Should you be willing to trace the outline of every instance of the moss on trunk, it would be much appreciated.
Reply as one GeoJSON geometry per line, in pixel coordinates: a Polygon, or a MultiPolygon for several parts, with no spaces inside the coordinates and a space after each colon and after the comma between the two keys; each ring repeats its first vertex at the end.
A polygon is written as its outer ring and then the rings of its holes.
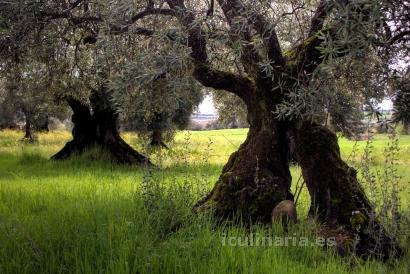
{"type": "Polygon", "coordinates": [[[299,122],[295,129],[296,153],[297,161],[301,165],[303,175],[311,197],[312,202],[310,212],[312,214],[317,214],[319,220],[329,227],[334,228],[341,228],[350,234],[359,239],[355,247],[355,253],[362,257],[374,256],[384,258],[388,257],[390,251],[395,250],[401,253],[401,250],[396,243],[379,222],[375,219],[376,214],[365,194],[364,190],[358,181],[355,170],[347,165],[341,158],[337,137],[334,133],[322,126],[308,122],[299,122]]]}
{"type": "Polygon", "coordinates": [[[220,177],[210,194],[196,204],[194,209],[198,211],[208,209],[214,210],[216,217],[223,219],[231,219],[239,216],[245,222],[261,222],[266,223],[270,222],[272,209],[280,202],[287,199],[293,199],[290,189],[291,179],[289,168],[289,155],[288,142],[286,134],[286,123],[279,122],[269,110],[269,102],[262,99],[254,102],[248,102],[248,119],[251,126],[246,140],[236,152],[232,154],[224,167],[220,177]]]}

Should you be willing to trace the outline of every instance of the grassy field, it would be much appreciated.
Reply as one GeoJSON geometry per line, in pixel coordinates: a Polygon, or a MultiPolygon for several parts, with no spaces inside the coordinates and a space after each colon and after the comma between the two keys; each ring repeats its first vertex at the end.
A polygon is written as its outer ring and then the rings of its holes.
{"type": "MultiPolygon", "coordinates": [[[[208,216],[191,214],[190,208],[197,199],[212,187],[229,156],[246,137],[246,129],[179,133],[170,151],[150,152],[141,145],[135,135],[123,134],[127,142],[148,154],[160,168],[155,170],[113,165],[102,157],[95,151],[65,162],[54,162],[47,159],[59,150],[70,137],[68,132],[56,132],[38,135],[38,143],[32,145],[20,141],[22,132],[0,131],[0,273],[299,273],[410,273],[410,255],[397,262],[384,263],[341,258],[319,246],[243,246],[225,244],[228,237],[244,239],[251,234],[261,237],[267,237],[292,235],[303,236],[313,240],[317,237],[317,225],[311,220],[304,219],[310,202],[306,189],[302,191],[298,209],[302,221],[285,233],[280,226],[263,227],[257,226],[248,231],[240,227],[221,226],[215,227],[208,216]]],[[[374,184],[363,183],[372,197],[386,203],[392,188],[399,189],[401,213],[408,214],[410,199],[410,136],[398,136],[398,151],[387,135],[376,135],[372,144],[366,146],[366,141],[354,142],[341,139],[340,143],[343,155],[351,164],[364,170],[360,177],[371,178],[374,184]],[[362,160],[367,146],[373,154],[367,161],[362,160]]],[[[300,169],[292,166],[292,176],[295,183],[300,175],[300,169]]],[[[408,233],[400,236],[404,245],[409,244],[408,233]]]]}

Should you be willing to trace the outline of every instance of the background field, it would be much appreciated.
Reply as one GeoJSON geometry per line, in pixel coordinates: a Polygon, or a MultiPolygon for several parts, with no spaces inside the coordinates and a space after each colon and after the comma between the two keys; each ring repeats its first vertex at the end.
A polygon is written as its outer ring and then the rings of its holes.
{"type": "MultiPolygon", "coordinates": [[[[127,273],[317,273],[348,273],[354,271],[362,273],[410,273],[410,257],[392,263],[364,262],[341,258],[319,247],[257,247],[223,246],[222,239],[231,236],[246,237],[250,233],[242,228],[226,226],[216,228],[207,216],[193,216],[190,210],[192,204],[212,187],[229,156],[246,137],[246,129],[179,133],[171,150],[147,151],[133,134],[124,134],[125,140],[150,156],[159,168],[154,170],[113,165],[106,159],[101,159],[98,150],[65,162],[54,162],[47,159],[59,150],[70,137],[69,132],[55,132],[38,135],[38,143],[32,145],[20,141],[22,133],[13,131],[0,131],[0,273],[127,273]]],[[[410,194],[410,136],[398,136],[398,152],[394,142],[386,135],[376,135],[372,143],[340,140],[342,154],[353,166],[370,171],[358,174],[372,178],[374,185],[368,181],[364,184],[372,198],[387,201],[392,187],[399,190],[400,210],[404,215],[409,212],[410,194]],[[366,146],[373,154],[368,160],[362,160],[366,146]]],[[[304,220],[310,201],[305,188],[297,205],[301,221],[286,233],[279,226],[265,227],[256,226],[250,231],[265,236],[301,235],[315,238],[318,226],[311,220],[304,220]]],[[[291,167],[294,186],[300,175],[299,167],[291,167]]],[[[409,244],[409,235],[399,235],[405,246],[409,244]]]]}

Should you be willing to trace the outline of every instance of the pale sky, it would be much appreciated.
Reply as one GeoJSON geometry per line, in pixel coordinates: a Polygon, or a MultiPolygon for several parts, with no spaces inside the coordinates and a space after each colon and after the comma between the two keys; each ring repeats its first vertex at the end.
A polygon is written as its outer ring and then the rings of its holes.
{"type": "Polygon", "coordinates": [[[216,111],[212,100],[212,96],[211,95],[207,95],[209,96],[206,96],[202,103],[199,105],[198,109],[198,113],[203,114],[216,114],[216,111]]]}
{"type": "Polygon", "coordinates": [[[378,104],[378,107],[382,110],[392,110],[393,106],[393,104],[391,100],[390,99],[386,99],[381,102],[383,103],[378,104]]]}
{"type": "MultiPolygon", "coordinates": [[[[203,114],[216,114],[216,111],[212,100],[212,96],[211,95],[207,95],[209,96],[206,96],[202,103],[199,105],[198,109],[198,113],[203,114]]],[[[391,110],[393,107],[392,101],[389,99],[385,99],[377,106],[382,110],[391,110]]]]}

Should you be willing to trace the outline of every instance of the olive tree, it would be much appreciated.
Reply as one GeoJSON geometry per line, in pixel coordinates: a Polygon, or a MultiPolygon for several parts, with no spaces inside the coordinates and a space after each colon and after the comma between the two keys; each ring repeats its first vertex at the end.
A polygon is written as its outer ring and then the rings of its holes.
{"type": "Polygon", "coordinates": [[[247,112],[246,107],[242,100],[237,96],[233,94],[230,94],[216,90],[213,93],[213,101],[218,114],[218,121],[217,119],[218,126],[225,128],[231,128],[240,127],[238,128],[248,127],[247,116],[247,112]]]}
{"type": "Polygon", "coordinates": [[[395,86],[395,90],[396,90],[393,102],[393,121],[396,123],[403,123],[403,134],[410,134],[410,83],[409,72],[407,74],[399,79],[395,86]]]}
{"type": "Polygon", "coordinates": [[[111,87],[115,91],[114,96],[121,107],[122,121],[128,124],[128,129],[136,130],[140,137],[149,138],[151,146],[160,146],[167,147],[164,141],[171,140],[176,130],[186,129],[190,122],[191,114],[203,99],[204,90],[201,86],[190,74],[191,65],[185,49],[179,44],[172,44],[170,37],[165,34],[151,37],[151,46],[148,50],[140,48],[137,53],[128,56],[121,65],[121,69],[111,78],[111,87]]]}
{"type": "Polygon", "coordinates": [[[206,25],[200,18],[195,1],[169,0],[167,2],[188,34],[188,45],[192,51],[191,57],[195,63],[194,75],[203,85],[233,93],[240,97],[247,106],[250,129],[246,140],[230,158],[213,190],[196,205],[196,210],[212,209],[219,218],[228,218],[238,213],[245,219],[267,222],[273,207],[281,201],[293,197],[290,191],[291,178],[289,170],[290,139],[294,140],[296,157],[309,191],[312,203],[310,213],[317,213],[319,219],[331,227],[343,227],[348,234],[357,235],[360,239],[356,249],[357,254],[364,256],[372,254],[387,256],[390,249],[398,246],[374,217],[375,212],[357,178],[355,170],[348,166],[341,157],[336,135],[315,121],[305,104],[311,96],[319,96],[316,86],[321,80],[320,71],[336,59],[367,50],[371,43],[371,34],[382,25],[382,6],[372,1],[319,1],[313,13],[304,9],[290,12],[298,18],[309,18],[300,22],[299,31],[293,33],[297,38],[290,37],[287,42],[279,40],[284,37],[279,34],[281,17],[275,17],[278,3],[232,0],[219,0],[220,13],[227,31],[226,45],[233,48],[238,56],[239,68],[227,70],[215,68],[208,53],[207,43],[212,38],[207,36],[206,25]],[[371,223],[379,233],[373,233],[366,229],[371,223]]]}
{"type": "MultiPolygon", "coordinates": [[[[410,34],[406,28],[403,32],[398,26],[408,27],[404,5],[409,1],[329,0],[312,1],[308,4],[304,1],[274,1],[224,0],[212,1],[212,7],[202,0],[176,0],[136,2],[132,1],[72,1],[55,2],[43,1],[24,19],[40,21],[42,25],[59,20],[82,32],[82,41],[87,44],[95,44],[109,36],[150,37],[161,31],[173,41],[176,48],[174,61],[180,66],[189,54],[190,71],[193,77],[204,86],[234,94],[245,103],[250,128],[245,142],[230,157],[212,191],[194,206],[196,211],[212,209],[217,218],[228,219],[240,215],[245,222],[269,222],[272,209],[281,201],[294,198],[290,190],[291,178],[289,167],[291,146],[295,148],[296,157],[311,197],[311,211],[330,229],[342,228],[348,239],[359,239],[355,251],[360,256],[374,255],[386,258],[390,250],[397,247],[396,240],[392,239],[375,217],[375,212],[356,176],[356,171],[342,160],[336,135],[318,122],[316,109],[326,108],[316,97],[333,95],[331,90],[322,88],[324,72],[336,62],[347,56],[357,56],[373,47],[383,48],[394,47],[410,34]],[[177,27],[177,31],[166,31],[177,27]]],[[[14,51],[7,37],[0,42],[0,50],[14,51]]],[[[100,120],[112,125],[114,112],[111,107],[108,117],[102,116],[100,120]]],[[[141,79],[136,74],[130,81],[137,80],[142,83],[146,75],[156,75],[148,70],[141,79]]],[[[102,55],[100,49],[93,54],[97,57],[113,57],[110,53],[102,55]]],[[[15,28],[22,32],[27,31],[18,20],[15,28]]],[[[105,95],[98,98],[107,98],[107,92],[111,89],[102,84],[105,95]]],[[[26,1],[20,1],[24,7],[31,5],[26,1]]],[[[91,118],[87,109],[85,117],[91,118]]],[[[3,29],[11,29],[6,24],[3,29]]]]}

